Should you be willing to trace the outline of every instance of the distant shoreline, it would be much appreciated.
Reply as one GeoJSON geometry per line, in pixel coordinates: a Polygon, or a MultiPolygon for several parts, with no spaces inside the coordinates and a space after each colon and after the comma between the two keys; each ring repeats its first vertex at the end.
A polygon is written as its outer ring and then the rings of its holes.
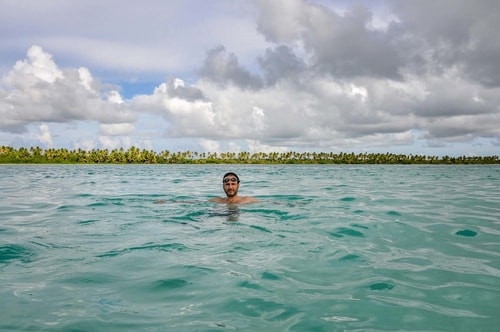
{"type": "Polygon", "coordinates": [[[456,157],[395,154],[391,153],[358,153],[304,152],[272,152],[268,153],[262,152],[252,153],[248,152],[202,153],[188,151],[180,152],[171,152],[167,150],[159,152],[133,147],[126,149],[94,149],[89,151],[80,149],[70,150],[64,148],[56,149],[52,148],[44,149],[37,147],[15,149],[7,146],[0,146],[0,164],[431,164],[442,165],[465,164],[500,164],[499,156],[462,156],[456,157]]]}

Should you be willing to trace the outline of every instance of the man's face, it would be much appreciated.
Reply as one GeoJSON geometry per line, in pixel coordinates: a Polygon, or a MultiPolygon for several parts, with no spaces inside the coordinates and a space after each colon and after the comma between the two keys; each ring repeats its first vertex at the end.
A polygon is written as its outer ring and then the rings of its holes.
{"type": "Polygon", "coordinates": [[[239,188],[239,182],[237,178],[233,175],[229,175],[223,179],[223,188],[225,192],[228,197],[232,197],[236,196],[239,188]]]}

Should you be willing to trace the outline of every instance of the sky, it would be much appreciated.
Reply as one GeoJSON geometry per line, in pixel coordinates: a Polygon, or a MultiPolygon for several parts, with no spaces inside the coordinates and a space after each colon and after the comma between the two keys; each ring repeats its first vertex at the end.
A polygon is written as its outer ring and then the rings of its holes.
{"type": "Polygon", "coordinates": [[[142,1],[108,0],[63,1],[0,0],[0,146],[82,149],[108,149],[136,147],[158,151],[237,152],[316,152],[393,153],[455,156],[500,155],[500,1],[494,0],[371,0],[360,1],[334,0],[146,0],[142,1]]]}

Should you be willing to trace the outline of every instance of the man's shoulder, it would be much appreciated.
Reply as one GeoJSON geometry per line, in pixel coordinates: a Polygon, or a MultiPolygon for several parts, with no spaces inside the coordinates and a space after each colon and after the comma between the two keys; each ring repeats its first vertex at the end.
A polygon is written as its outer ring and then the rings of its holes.
{"type": "Polygon", "coordinates": [[[240,203],[256,203],[260,201],[257,198],[249,196],[245,196],[240,198],[240,203]]]}

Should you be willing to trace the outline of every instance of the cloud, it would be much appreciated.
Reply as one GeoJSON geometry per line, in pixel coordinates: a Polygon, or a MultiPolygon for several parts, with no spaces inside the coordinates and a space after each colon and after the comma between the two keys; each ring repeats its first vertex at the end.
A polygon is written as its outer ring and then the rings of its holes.
{"type": "Polygon", "coordinates": [[[199,142],[200,145],[204,150],[212,152],[220,152],[220,146],[218,142],[217,141],[204,139],[200,139],[199,142]]]}
{"type": "Polygon", "coordinates": [[[186,87],[183,81],[179,79],[174,79],[167,83],[163,83],[158,86],[151,95],[141,95],[134,97],[131,101],[131,106],[138,112],[151,113],[160,115],[167,121],[166,130],[168,136],[173,137],[203,137],[204,135],[213,136],[216,130],[216,116],[211,102],[204,99],[203,94],[199,88],[193,87],[186,87]]]}
{"type": "Polygon", "coordinates": [[[423,51],[427,54],[422,58],[433,71],[446,70],[451,67],[459,67],[466,78],[479,83],[488,87],[498,87],[500,83],[500,67],[497,62],[500,57],[500,37],[498,33],[498,13],[500,9],[500,3],[494,0],[466,1],[443,0],[437,6],[435,1],[425,0],[416,2],[414,1],[390,1],[394,11],[401,22],[398,27],[398,33],[411,39],[414,49],[423,51]]]}
{"type": "Polygon", "coordinates": [[[41,134],[37,137],[39,141],[43,143],[45,146],[49,146],[49,147],[53,146],[53,142],[52,135],[49,128],[46,124],[41,124],[39,127],[40,133],[41,134]]]}
{"type": "Polygon", "coordinates": [[[183,99],[189,101],[205,100],[205,98],[202,91],[196,87],[192,87],[186,86],[183,80],[176,78],[178,79],[171,79],[166,85],[166,91],[170,97],[175,98],[183,99]]]}
{"type": "Polygon", "coordinates": [[[301,30],[304,18],[303,11],[309,8],[307,4],[301,0],[277,1],[256,0],[255,2],[260,14],[257,19],[257,29],[269,42],[276,44],[291,44],[295,41],[300,38],[301,30]]]}
{"type": "Polygon", "coordinates": [[[380,29],[372,28],[377,19],[373,10],[363,6],[348,7],[341,11],[301,0],[273,1],[256,0],[259,9],[258,30],[271,42],[295,47],[299,45],[306,50],[309,69],[316,69],[317,73],[327,73],[339,78],[365,76],[399,80],[404,80],[404,75],[408,73],[439,74],[453,67],[458,67],[465,78],[489,87],[498,87],[500,83],[500,67],[497,63],[500,56],[500,38],[498,34],[498,18],[496,14],[500,9],[500,2],[492,0],[483,0],[475,2],[468,2],[448,0],[442,1],[438,7],[434,1],[426,0],[414,2],[410,1],[390,1],[389,6],[392,11],[389,22],[380,29]]]}
{"type": "MultiPolygon", "coordinates": [[[[27,60],[19,61],[3,80],[10,90],[3,90],[9,95],[2,101],[10,103],[10,107],[2,108],[4,130],[20,129],[32,122],[52,122],[93,121],[99,124],[101,139],[93,144],[109,147],[125,144],[123,137],[134,135],[137,120],[149,114],[160,116],[163,120],[155,123],[168,138],[204,138],[207,142],[221,140],[245,140],[255,146],[273,146],[278,149],[288,146],[304,147],[319,146],[330,149],[357,146],[370,147],[414,141],[420,137],[427,140],[442,139],[451,141],[472,140],[476,137],[496,137],[498,133],[494,125],[498,119],[499,90],[468,81],[453,69],[444,75],[406,75],[404,80],[380,79],[376,77],[358,77],[343,81],[327,75],[316,76],[288,47],[269,48],[261,59],[264,69],[262,73],[269,85],[252,89],[229,75],[223,79],[230,82],[224,86],[210,78],[202,77],[192,86],[177,78],[162,83],[150,94],[136,96],[125,101],[116,90],[106,90],[107,85],[94,80],[89,70],[84,68],[61,70],[41,48],[35,46],[29,50],[27,60]],[[15,127],[8,127],[9,122],[17,121],[15,127]],[[285,60],[284,64],[279,62],[280,54],[285,60]],[[416,137],[415,128],[421,134],[416,137]],[[24,106],[21,100],[28,100],[24,106]]],[[[39,135],[41,143],[49,144],[49,135],[39,135]]],[[[151,146],[144,138],[137,138],[137,142],[151,146]]],[[[239,63],[234,54],[233,63],[239,63]]]]}
{"type": "Polygon", "coordinates": [[[27,124],[40,121],[61,123],[82,120],[92,120],[107,124],[133,122],[136,118],[121,102],[117,91],[108,89],[108,87],[94,80],[88,69],[84,68],[75,69],[71,68],[63,70],[59,69],[53,60],[51,55],[47,53],[39,46],[34,45],[28,50],[27,58],[16,63],[10,72],[2,77],[2,83],[0,107],[0,129],[13,132],[24,132],[27,124]]]}
{"type": "Polygon", "coordinates": [[[129,123],[124,123],[120,124],[101,124],[100,127],[101,131],[104,135],[111,136],[122,135],[126,135],[132,133],[134,129],[134,125],[129,123]]]}
{"type": "Polygon", "coordinates": [[[278,146],[264,144],[256,140],[247,140],[248,150],[251,153],[257,153],[262,152],[266,153],[275,152],[284,152],[288,151],[288,147],[276,147],[278,146]]]}
{"type": "Polygon", "coordinates": [[[282,79],[295,79],[305,71],[306,67],[304,61],[294,53],[293,49],[283,44],[272,49],[267,49],[264,55],[258,58],[258,62],[263,74],[265,80],[268,85],[272,85],[282,79]]]}
{"type": "Polygon", "coordinates": [[[343,15],[323,6],[313,4],[300,0],[293,0],[267,1],[261,0],[257,1],[260,11],[258,26],[259,31],[269,40],[275,43],[292,46],[300,45],[307,51],[309,68],[319,74],[328,73],[339,77],[372,76],[391,78],[400,78],[399,68],[403,60],[398,50],[398,45],[392,34],[384,31],[370,29],[369,25],[373,19],[372,13],[367,9],[361,6],[349,8],[343,15]]]}
{"type": "Polygon", "coordinates": [[[51,55],[44,52],[40,46],[33,46],[27,51],[27,60],[18,61],[11,72],[5,77],[5,82],[15,88],[22,89],[34,86],[37,82],[54,83],[55,81],[64,77],[62,72],[57,67],[53,61],[51,55]]]}
{"type": "Polygon", "coordinates": [[[203,65],[198,72],[201,78],[210,80],[224,87],[228,84],[233,84],[241,88],[256,89],[263,87],[259,77],[253,75],[247,70],[239,64],[237,56],[234,54],[230,54],[226,56],[225,49],[222,45],[209,51],[203,65]]]}

